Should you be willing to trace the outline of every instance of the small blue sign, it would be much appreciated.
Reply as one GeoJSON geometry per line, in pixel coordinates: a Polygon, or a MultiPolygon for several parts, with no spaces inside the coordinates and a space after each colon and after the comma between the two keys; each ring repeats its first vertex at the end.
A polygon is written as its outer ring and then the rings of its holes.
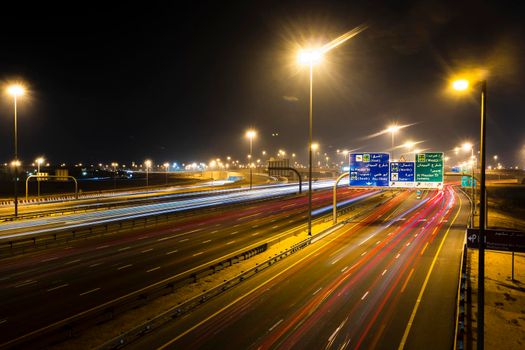
{"type": "Polygon", "coordinates": [[[390,162],[390,187],[414,187],[415,175],[415,162],[390,162]]]}
{"type": "Polygon", "coordinates": [[[387,153],[350,153],[349,186],[370,187],[389,187],[389,161],[390,155],[387,153]]]}

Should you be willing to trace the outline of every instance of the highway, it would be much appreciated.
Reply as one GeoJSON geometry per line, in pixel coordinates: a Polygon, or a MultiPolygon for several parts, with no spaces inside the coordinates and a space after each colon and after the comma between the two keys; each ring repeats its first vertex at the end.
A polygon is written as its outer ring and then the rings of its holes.
{"type": "Polygon", "coordinates": [[[348,224],[325,238],[267,269],[215,298],[181,318],[172,321],[129,346],[130,349],[369,349],[449,349],[453,346],[457,284],[459,276],[459,264],[469,212],[468,199],[447,185],[444,191],[428,191],[421,200],[417,200],[414,193],[404,192],[359,220],[348,224]]]}
{"type": "MultiPolygon", "coordinates": [[[[236,189],[226,189],[211,193],[205,193],[197,192],[188,198],[187,194],[178,194],[170,195],[167,201],[133,205],[76,213],[67,213],[57,216],[51,216],[19,221],[9,221],[0,223],[1,233],[0,238],[5,239],[38,233],[47,233],[68,228],[77,228],[87,225],[116,222],[126,219],[137,218],[153,214],[171,213],[181,211],[185,211],[208,207],[214,207],[218,205],[240,203],[245,201],[266,199],[278,196],[287,196],[297,192],[297,185],[267,185],[248,191],[240,191],[236,189]]],[[[314,190],[333,187],[334,180],[317,181],[312,186],[314,190]]]]}
{"type": "MultiPolygon", "coordinates": [[[[119,297],[175,275],[183,273],[232,252],[240,251],[258,242],[265,242],[275,235],[291,230],[300,231],[305,229],[307,197],[303,195],[275,199],[207,212],[194,211],[192,215],[162,227],[124,232],[83,240],[72,241],[66,245],[3,259],[0,268],[0,280],[2,304],[0,315],[0,344],[119,297]]],[[[372,207],[383,200],[377,190],[352,190],[340,189],[340,202],[361,201],[372,207]]],[[[330,189],[314,193],[314,208],[330,212],[332,196],[330,189]]],[[[278,191],[289,193],[290,189],[276,187],[270,193],[278,191]]],[[[243,193],[240,198],[259,198],[259,196],[243,193]]],[[[212,197],[210,204],[217,200],[212,197]]],[[[257,193],[263,190],[253,190],[257,193]]]]}

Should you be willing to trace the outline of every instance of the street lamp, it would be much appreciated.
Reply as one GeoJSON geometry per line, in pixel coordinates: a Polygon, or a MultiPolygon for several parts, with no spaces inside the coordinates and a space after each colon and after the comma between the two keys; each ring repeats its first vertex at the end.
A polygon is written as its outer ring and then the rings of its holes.
{"type": "Polygon", "coordinates": [[[250,164],[249,162],[250,174],[250,191],[252,188],[252,167],[251,163],[252,159],[252,148],[253,138],[257,137],[256,136],[256,131],[251,129],[247,131],[245,135],[249,139],[249,143],[250,149],[249,154],[250,164]]]}
{"type": "MultiPolygon", "coordinates": [[[[480,184],[479,241],[479,246],[478,271],[479,275],[478,282],[478,317],[477,340],[477,349],[483,349],[484,345],[484,297],[485,257],[484,253],[485,247],[486,204],[486,185],[485,181],[486,171],[486,110],[487,84],[486,80],[479,81],[481,86],[480,115],[480,184]]],[[[454,90],[461,91],[467,90],[470,84],[466,79],[453,81],[452,86],[454,90]]]]}
{"type": "Polygon", "coordinates": [[[475,209],[476,203],[475,198],[474,183],[475,185],[474,174],[474,155],[473,146],[471,143],[467,142],[462,145],[462,149],[467,152],[470,150],[471,154],[471,158],[470,156],[471,162],[470,161],[471,169],[471,196],[473,203],[472,207],[471,208],[471,229],[473,226],[474,220],[474,216],[476,211],[475,209]]]}
{"type": "Polygon", "coordinates": [[[13,97],[14,105],[14,164],[13,162],[14,170],[14,202],[15,218],[18,214],[18,169],[20,162],[18,159],[18,146],[17,123],[17,97],[25,95],[25,89],[23,85],[17,84],[12,84],[7,89],[7,93],[13,97]]]}
{"type": "Polygon", "coordinates": [[[313,98],[313,67],[321,62],[324,54],[340,45],[361,32],[366,29],[366,26],[359,26],[350,31],[343,34],[321,47],[316,49],[304,49],[299,52],[297,58],[300,64],[309,66],[309,137],[308,141],[309,161],[309,170],[308,181],[309,185],[308,198],[308,235],[311,236],[311,223],[312,201],[312,138],[313,116],[312,104],[313,98]]]}
{"type": "Polygon", "coordinates": [[[163,165],[166,170],[166,180],[165,184],[168,185],[168,173],[170,165],[170,163],[169,162],[165,162],[163,165]]]}
{"type": "Polygon", "coordinates": [[[114,189],[116,189],[117,185],[116,180],[117,182],[117,168],[119,164],[115,162],[112,162],[111,165],[113,168],[113,173],[114,185],[114,189]]]}
{"type": "MultiPolygon", "coordinates": [[[[37,176],[40,176],[40,168],[41,166],[44,162],[45,161],[43,157],[40,157],[36,159],[35,162],[37,165],[37,176]]],[[[41,179],[39,178],[37,178],[37,193],[38,199],[40,196],[40,183],[41,179]]]]}
{"type": "Polygon", "coordinates": [[[395,144],[394,143],[394,139],[395,133],[402,127],[396,124],[393,124],[387,128],[387,132],[390,132],[391,134],[391,141],[392,157],[393,161],[395,159],[394,156],[394,148],[395,144]]]}
{"type": "Polygon", "coordinates": [[[144,164],[146,168],[146,187],[150,186],[149,185],[149,170],[152,165],[152,161],[148,159],[148,160],[145,161],[144,164]]]}

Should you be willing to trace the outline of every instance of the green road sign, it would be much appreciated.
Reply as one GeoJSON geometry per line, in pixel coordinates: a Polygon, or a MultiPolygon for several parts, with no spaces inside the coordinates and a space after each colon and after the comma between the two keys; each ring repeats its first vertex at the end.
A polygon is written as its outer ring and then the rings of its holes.
{"type": "Polygon", "coordinates": [[[442,187],[444,179],[443,175],[444,171],[443,152],[436,152],[434,153],[417,153],[415,159],[416,157],[415,179],[416,187],[425,188],[438,188],[442,187]]]}

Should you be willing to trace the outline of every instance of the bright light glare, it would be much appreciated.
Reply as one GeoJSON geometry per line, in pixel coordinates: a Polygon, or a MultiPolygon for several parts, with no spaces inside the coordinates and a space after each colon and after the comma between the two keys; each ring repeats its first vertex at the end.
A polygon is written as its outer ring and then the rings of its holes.
{"type": "Polygon", "coordinates": [[[252,139],[256,136],[256,131],[254,130],[248,130],[246,133],[246,137],[252,139]]]}
{"type": "Polygon", "coordinates": [[[458,79],[460,80],[455,80],[452,84],[453,89],[459,91],[463,91],[469,88],[469,83],[467,80],[463,79],[458,79]]]}
{"type": "Polygon", "coordinates": [[[311,147],[313,151],[317,150],[319,148],[319,144],[317,143],[312,143],[311,147]]]}
{"type": "Polygon", "coordinates": [[[15,85],[10,85],[7,89],[7,93],[12,96],[15,97],[21,96],[25,94],[25,89],[22,85],[18,84],[13,84],[15,85]]]}
{"type": "Polygon", "coordinates": [[[144,163],[147,168],[150,168],[152,164],[152,161],[150,160],[146,160],[144,163]]]}
{"type": "Polygon", "coordinates": [[[317,64],[321,62],[322,60],[322,54],[320,50],[312,49],[308,49],[304,50],[301,50],[298,54],[298,61],[300,64],[311,65],[317,64]]]}
{"type": "Polygon", "coordinates": [[[44,159],[43,157],[40,157],[35,160],[36,163],[41,165],[42,164],[43,164],[45,160],[44,159]]]}
{"type": "Polygon", "coordinates": [[[463,144],[462,147],[464,151],[470,151],[472,149],[473,145],[471,143],[467,142],[463,144]]]}
{"type": "Polygon", "coordinates": [[[411,141],[406,141],[408,142],[405,142],[403,146],[406,148],[410,148],[409,149],[413,147],[413,145],[414,147],[416,143],[411,141]]]}
{"type": "Polygon", "coordinates": [[[401,129],[403,127],[395,124],[390,126],[387,129],[388,132],[394,133],[401,129]]]}

